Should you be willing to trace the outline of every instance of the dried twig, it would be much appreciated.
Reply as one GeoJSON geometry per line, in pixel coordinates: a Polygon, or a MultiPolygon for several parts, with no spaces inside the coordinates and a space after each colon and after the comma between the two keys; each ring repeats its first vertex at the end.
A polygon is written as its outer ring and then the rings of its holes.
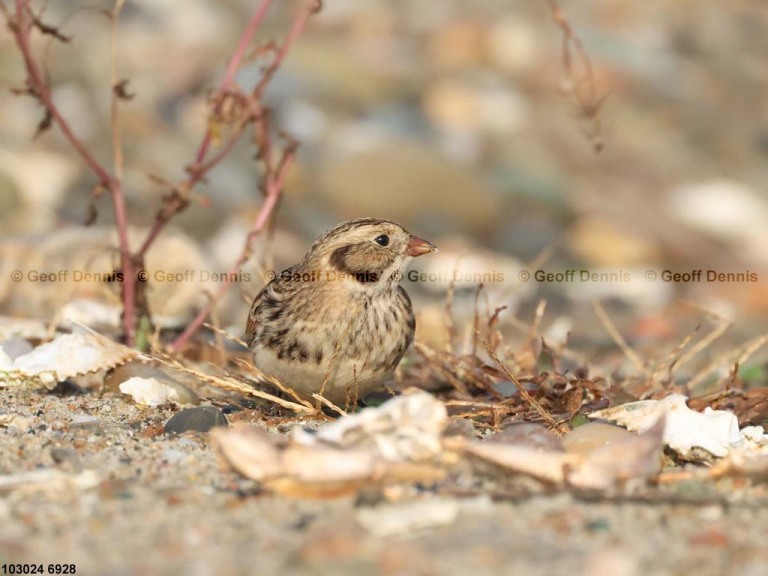
{"type": "Polygon", "coordinates": [[[66,140],[79,156],[84,163],[97,177],[100,185],[109,190],[113,202],[115,223],[117,231],[121,268],[124,278],[122,283],[123,317],[126,344],[133,345],[135,338],[135,291],[136,285],[135,270],[129,242],[127,216],[121,180],[112,174],[99,162],[72,128],[55,103],[53,97],[51,88],[41,71],[40,66],[32,51],[31,44],[31,33],[34,28],[41,29],[40,21],[33,13],[30,0],[14,0],[15,11],[12,15],[3,3],[3,12],[25,65],[27,92],[39,101],[45,110],[45,115],[40,127],[44,127],[49,122],[57,126],[66,140]]]}
{"type": "Polygon", "coordinates": [[[227,273],[226,280],[220,284],[213,298],[198,314],[185,330],[172,344],[173,349],[178,350],[184,347],[192,336],[202,324],[237,276],[237,273],[249,257],[251,245],[256,236],[263,230],[277,205],[283,188],[287,170],[295,157],[295,146],[287,148],[275,174],[267,175],[267,196],[245,241],[240,256],[227,273]]]}
{"type": "Polygon", "coordinates": [[[313,407],[289,401],[257,389],[252,386],[230,377],[216,377],[188,367],[169,357],[162,357],[154,356],[153,360],[157,361],[162,364],[179,371],[193,376],[218,388],[237,392],[263,399],[298,413],[315,414],[316,412],[313,407]]]}
{"type": "Polygon", "coordinates": [[[627,358],[644,374],[646,370],[645,364],[639,356],[628,344],[606,313],[601,303],[597,300],[593,300],[593,306],[598,317],[608,333],[627,358]]]}
{"type": "Polygon", "coordinates": [[[547,303],[546,300],[540,300],[536,308],[534,317],[530,325],[526,339],[526,345],[532,349],[533,349],[533,342],[538,340],[538,330],[541,324],[547,303]]]}
{"type": "Polygon", "coordinates": [[[563,436],[568,432],[567,428],[561,423],[556,421],[554,417],[541,406],[529,393],[515,375],[513,375],[497,354],[495,350],[490,346],[490,343],[484,340],[483,343],[491,358],[508,379],[516,386],[521,395],[548,424],[552,430],[556,432],[558,435],[563,436]]]}
{"type": "MultiPolygon", "coordinates": [[[[118,108],[119,100],[129,98],[125,81],[118,78],[117,63],[118,43],[117,22],[125,0],[117,0],[110,14],[111,40],[110,44],[112,93],[111,110],[114,174],[100,163],[76,133],[55,104],[50,85],[31,49],[31,32],[36,30],[65,42],[70,40],[55,28],[44,24],[32,8],[32,0],[14,0],[13,10],[2,2],[0,8],[23,59],[26,71],[26,87],[17,93],[33,96],[44,108],[43,118],[38,127],[38,132],[55,125],[91,172],[95,174],[99,181],[94,190],[94,197],[103,189],[109,190],[113,202],[119,249],[124,326],[126,343],[133,345],[136,339],[137,307],[141,296],[137,294],[136,270],[140,268],[147,252],[170,219],[188,205],[191,191],[232,149],[249,123],[258,123],[256,132],[264,135],[256,143],[264,146],[258,153],[268,167],[263,186],[265,200],[243,250],[243,254],[233,269],[236,273],[247,259],[252,240],[264,227],[277,205],[287,169],[295,155],[295,143],[289,141],[276,165],[271,156],[265,159],[265,151],[270,151],[266,114],[260,102],[266,87],[283,62],[288,51],[304,29],[308,20],[320,7],[318,0],[309,0],[298,14],[285,39],[254,89],[246,99],[245,111],[226,143],[210,158],[208,154],[213,138],[213,128],[211,124],[202,139],[187,179],[180,184],[170,186],[152,227],[136,253],[132,253],[129,240],[128,225],[122,181],[124,163],[118,108]]],[[[214,116],[221,112],[224,95],[231,93],[236,73],[241,67],[258,28],[273,1],[262,0],[239,40],[218,91],[221,96],[213,111],[214,116]]],[[[175,347],[183,346],[217,303],[230,282],[221,285],[212,302],[198,316],[187,331],[176,340],[175,347]]],[[[96,213],[91,209],[88,220],[93,221],[96,213]]]]}
{"type": "Polygon", "coordinates": [[[118,34],[117,25],[119,17],[126,0],[116,0],[111,16],[110,23],[110,46],[111,76],[112,93],[111,98],[111,117],[112,137],[114,161],[114,171],[117,178],[122,179],[124,163],[119,112],[120,93],[124,91],[124,85],[125,81],[118,80],[118,34]]]}
{"type": "Polygon", "coordinates": [[[244,348],[248,348],[247,343],[240,338],[236,336],[231,334],[225,330],[220,328],[219,327],[209,323],[204,323],[205,327],[215,333],[220,335],[226,339],[231,341],[243,347],[244,348]]]}
{"type": "Polygon", "coordinates": [[[347,412],[339,407],[329,400],[320,394],[315,393],[311,396],[316,399],[318,403],[323,405],[336,412],[341,416],[346,416],[347,412]]]}
{"type": "Polygon", "coordinates": [[[455,294],[457,272],[463,255],[462,252],[456,259],[449,284],[447,289],[444,314],[445,318],[446,326],[447,339],[445,347],[446,352],[450,354],[453,350],[455,338],[455,324],[453,320],[453,305],[455,294]]]}
{"type": "Polygon", "coordinates": [[[680,357],[675,364],[675,367],[679,368],[691,360],[695,356],[708,347],[731,327],[732,323],[720,315],[708,310],[707,313],[717,320],[717,324],[709,334],[697,343],[685,354],[680,357]]]}
{"type": "Polygon", "coordinates": [[[687,390],[693,390],[711,373],[721,366],[735,364],[741,365],[759,349],[768,343],[768,332],[751,340],[739,349],[730,350],[720,355],[706,366],[700,370],[687,382],[687,390]]]}
{"type": "Polygon", "coordinates": [[[292,389],[284,384],[278,379],[265,373],[250,363],[240,358],[236,359],[236,361],[239,365],[247,370],[257,381],[270,383],[273,386],[284,393],[290,396],[297,402],[309,408],[313,408],[314,409],[310,403],[303,399],[292,389]]]}
{"type": "MultiPolygon", "coordinates": [[[[211,121],[198,148],[193,164],[187,168],[189,176],[185,181],[174,187],[165,197],[163,205],[157,213],[154,223],[139,250],[138,257],[143,258],[167,223],[173,216],[187,207],[189,203],[189,194],[192,188],[204,180],[206,175],[225,157],[240,139],[248,123],[256,123],[255,131],[267,133],[267,138],[257,142],[260,148],[268,144],[268,132],[259,122],[268,122],[268,117],[260,101],[267,85],[282,64],[289,49],[305,29],[308,19],[319,10],[321,5],[318,0],[308,0],[295,18],[291,28],[271,63],[263,72],[260,80],[248,96],[243,95],[231,88],[234,83],[234,77],[242,65],[248,49],[273,0],[262,0],[241,37],[229,63],[224,77],[216,93],[215,104],[211,114],[213,118],[219,116],[229,97],[233,95],[240,101],[241,113],[229,137],[216,154],[209,158],[208,154],[214,137],[214,128],[211,121]]],[[[270,158],[265,162],[267,177],[273,172],[270,158]]],[[[175,342],[174,347],[184,344],[188,337],[175,342]]],[[[263,158],[265,152],[259,149],[258,158],[263,158]]],[[[266,211],[271,213],[272,206],[266,211]]]]}
{"type": "MultiPolygon", "coordinates": [[[[438,352],[421,342],[414,342],[414,350],[426,360],[430,364],[436,368],[456,390],[459,394],[465,397],[471,396],[467,387],[453,372],[450,366],[448,366],[443,356],[438,352]]],[[[453,356],[445,353],[446,358],[454,358],[453,356]]]]}
{"type": "Polygon", "coordinates": [[[600,116],[600,112],[607,98],[607,94],[599,95],[597,90],[593,65],[579,37],[574,31],[565,13],[555,0],[545,0],[556,24],[561,30],[563,38],[562,51],[562,61],[565,77],[565,81],[562,86],[563,92],[574,95],[582,115],[589,125],[584,131],[595,152],[600,152],[604,146],[604,132],[600,116]],[[574,60],[577,60],[583,70],[583,77],[578,79],[574,60]]]}

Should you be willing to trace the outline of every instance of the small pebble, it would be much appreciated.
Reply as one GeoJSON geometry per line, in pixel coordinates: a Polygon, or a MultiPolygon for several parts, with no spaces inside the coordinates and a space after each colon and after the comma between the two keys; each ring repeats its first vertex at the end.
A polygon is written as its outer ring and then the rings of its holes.
{"type": "Polygon", "coordinates": [[[50,451],[51,457],[55,463],[65,465],[69,467],[74,471],[78,471],[82,469],[82,466],[77,451],[71,447],[53,447],[50,451]]]}
{"type": "Polygon", "coordinates": [[[591,422],[575,429],[563,438],[563,444],[567,452],[583,454],[589,453],[619,441],[636,438],[636,435],[621,427],[615,425],[602,422],[591,422]]]}
{"type": "Polygon", "coordinates": [[[71,417],[70,427],[91,427],[99,424],[99,418],[91,415],[85,414],[73,414],[71,417]]]}
{"type": "Polygon", "coordinates": [[[164,427],[164,433],[170,433],[181,434],[188,431],[207,432],[212,428],[216,426],[228,426],[228,422],[221,410],[213,406],[199,406],[183,410],[170,418],[164,427]]]}

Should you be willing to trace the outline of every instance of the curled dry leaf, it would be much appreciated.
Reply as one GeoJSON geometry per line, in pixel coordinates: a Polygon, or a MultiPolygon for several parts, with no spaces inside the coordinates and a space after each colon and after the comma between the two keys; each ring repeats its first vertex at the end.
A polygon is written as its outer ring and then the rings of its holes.
{"type": "Polygon", "coordinates": [[[668,418],[663,442],[682,457],[690,460],[701,459],[707,460],[709,455],[719,457],[727,455],[732,446],[740,441],[738,422],[734,414],[728,411],[705,409],[702,414],[688,408],[686,396],[674,394],[660,400],[649,400],[630,403],[591,413],[588,417],[613,421],[633,431],[647,431],[663,414],[668,418]]]}
{"type": "Polygon", "coordinates": [[[72,377],[114,367],[138,356],[138,352],[94,332],[78,332],[57,336],[53,341],[39,346],[32,351],[17,358],[9,366],[7,358],[0,357],[0,386],[26,381],[31,381],[45,385],[51,389],[56,383],[72,377]]]}
{"type": "Polygon", "coordinates": [[[526,475],[556,486],[570,486],[581,489],[598,490],[611,490],[623,488],[635,483],[644,483],[661,471],[661,455],[664,420],[663,416],[644,434],[621,440],[587,453],[566,453],[554,451],[544,451],[491,441],[467,443],[463,448],[464,452],[514,473],[526,475]]]}
{"type": "Polygon", "coordinates": [[[546,483],[556,485],[564,485],[566,469],[578,462],[578,456],[554,451],[542,451],[535,449],[501,442],[487,441],[483,442],[471,441],[461,448],[462,452],[498,466],[509,472],[526,475],[546,483]]]}
{"type": "Polygon", "coordinates": [[[714,476],[730,475],[731,476],[744,476],[763,481],[768,480],[768,453],[764,452],[759,452],[749,448],[741,448],[732,451],[727,457],[712,467],[711,471],[714,476]]]}
{"type": "Polygon", "coordinates": [[[661,473],[662,463],[663,438],[665,429],[665,416],[661,416],[653,426],[643,434],[617,441],[585,455],[577,464],[568,471],[567,478],[569,484],[583,489],[609,490],[643,483],[661,473]]]}
{"type": "Polygon", "coordinates": [[[378,407],[365,409],[356,414],[346,416],[322,428],[315,434],[309,434],[301,429],[294,430],[293,438],[299,443],[311,446],[329,446],[348,449],[363,449],[385,460],[393,462],[408,461],[414,462],[428,459],[442,452],[440,439],[448,420],[446,406],[430,394],[422,391],[416,391],[393,398],[378,407]]]}

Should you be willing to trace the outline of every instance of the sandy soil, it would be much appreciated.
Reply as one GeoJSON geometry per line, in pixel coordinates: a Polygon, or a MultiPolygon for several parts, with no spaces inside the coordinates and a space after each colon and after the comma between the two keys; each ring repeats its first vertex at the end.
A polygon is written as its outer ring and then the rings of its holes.
{"type": "Polygon", "coordinates": [[[654,498],[590,501],[563,493],[519,498],[494,498],[481,491],[459,496],[436,490],[405,491],[400,499],[390,503],[374,497],[316,501],[293,500],[261,493],[253,484],[219,468],[205,434],[170,437],[161,428],[174,411],[169,408],[139,408],[118,396],[58,395],[43,392],[1,390],[0,412],[27,417],[28,431],[13,426],[0,428],[0,563],[42,563],[46,574],[50,563],[74,564],[78,574],[336,574],[340,575],[391,574],[609,574],[613,575],[700,574],[765,574],[768,569],[768,500],[763,489],[690,485],[654,498]],[[12,486],[9,481],[25,473],[23,484],[12,486]]]}

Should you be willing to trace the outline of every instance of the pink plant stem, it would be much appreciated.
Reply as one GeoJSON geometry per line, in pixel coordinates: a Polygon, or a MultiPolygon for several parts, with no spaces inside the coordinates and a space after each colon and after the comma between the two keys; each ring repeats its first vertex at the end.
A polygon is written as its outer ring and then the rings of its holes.
{"type": "MultiPolygon", "coordinates": [[[[240,38],[233,54],[229,61],[225,74],[217,90],[219,94],[225,92],[233,83],[235,75],[242,65],[245,54],[266,14],[271,5],[273,0],[263,0],[257,8],[240,38]]],[[[206,130],[198,149],[193,166],[194,171],[190,179],[179,188],[187,192],[193,188],[217,162],[208,162],[205,166],[201,166],[206,157],[210,147],[212,136],[212,131],[210,127],[206,130]]],[[[137,260],[141,261],[166,225],[170,217],[157,217],[137,253],[137,260]]],[[[243,125],[230,140],[227,151],[238,141],[244,127],[243,125]]],[[[173,210],[173,214],[181,209],[180,208],[173,210]]],[[[220,154],[219,159],[225,156],[220,154]]]]}
{"type": "MultiPolygon", "coordinates": [[[[273,0],[263,0],[254,13],[242,35],[232,56],[228,64],[227,69],[218,90],[219,93],[225,92],[231,85],[237,72],[240,68],[246,51],[251,43],[273,0]]],[[[206,132],[201,143],[196,156],[195,164],[201,164],[204,160],[211,142],[212,134],[210,127],[206,132]]]]}
{"type": "Polygon", "coordinates": [[[135,277],[129,244],[127,218],[121,182],[110,174],[94,157],[71,128],[54,103],[50,88],[44,80],[33,56],[30,44],[30,35],[31,25],[27,18],[30,0],[15,0],[17,22],[13,31],[27,70],[29,88],[48,111],[66,139],[93,173],[100,179],[102,184],[109,189],[114,206],[115,222],[118,234],[118,241],[121,264],[124,280],[122,284],[123,314],[126,343],[133,346],[135,338],[135,277]]]}
{"type": "Polygon", "coordinates": [[[301,10],[295,19],[290,30],[273,61],[263,75],[253,92],[253,96],[259,100],[265,88],[278,68],[282,65],[286,55],[296,40],[303,32],[310,17],[320,9],[320,2],[316,0],[308,0],[313,4],[309,4],[301,10]]]}
{"type": "Polygon", "coordinates": [[[295,155],[295,150],[288,150],[279,171],[274,177],[269,177],[265,200],[250,230],[242,251],[238,259],[229,270],[226,281],[220,285],[214,296],[187,327],[181,335],[172,343],[171,348],[176,351],[180,350],[185,347],[191,337],[199,328],[209,315],[211,311],[218,303],[233,282],[236,275],[247,260],[253,240],[265,227],[276,207],[282,192],[287,169],[293,162],[295,155]]]}

